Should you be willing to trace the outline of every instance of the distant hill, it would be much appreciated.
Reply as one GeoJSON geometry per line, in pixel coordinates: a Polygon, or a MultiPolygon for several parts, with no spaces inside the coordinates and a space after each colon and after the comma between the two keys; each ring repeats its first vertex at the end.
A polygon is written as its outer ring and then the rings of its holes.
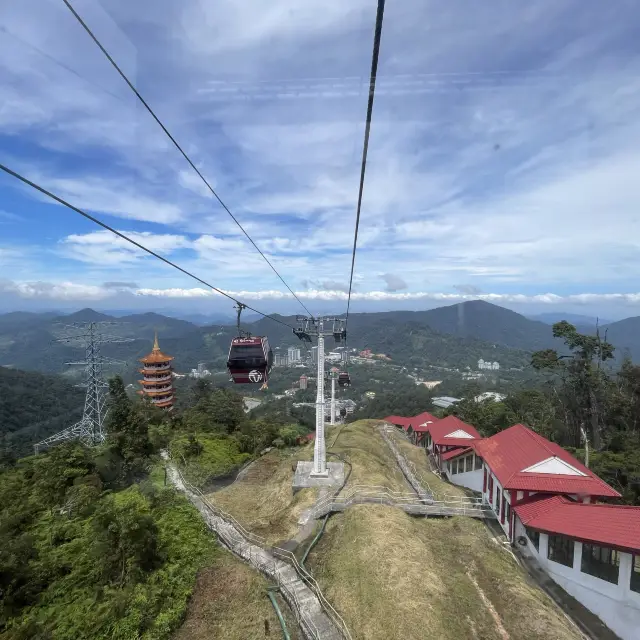
{"type": "MultiPolygon", "coordinates": [[[[350,314],[348,346],[357,349],[369,348],[378,353],[387,353],[394,362],[421,367],[432,365],[453,368],[476,367],[478,358],[500,362],[502,368],[528,366],[530,351],[547,348],[563,349],[562,341],[553,338],[550,325],[484,301],[471,301],[424,311],[400,311],[350,314]]],[[[126,370],[118,370],[128,383],[137,380],[138,359],[150,351],[156,330],[163,351],[175,357],[174,366],[178,372],[186,372],[202,361],[213,370],[224,370],[230,341],[237,331],[232,324],[213,323],[207,326],[198,326],[190,322],[156,313],[132,314],[118,318],[85,309],[69,316],[18,313],[0,315],[0,364],[22,369],[56,373],[64,370],[64,362],[78,360],[84,355],[79,346],[54,342],[63,334],[63,324],[89,320],[115,322],[103,330],[110,335],[133,338],[132,342],[102,346],[103,354],[127,363],[126,370]]],[[[296,325],[295,316],[271,315],[283,325],[268,318],[243,322],[243,326],[255,335],[268,335],[272,348],[296,345],[305,349],[287,325],[296,325]]],[[[631,318],[602,327],[620,355],[628,350],[636,361],[640,361],[640,318],[631,318]]],[[[579,330],[592,331],[594,326],[579,326],[579,330]]],[[[333,349],[333,339],[328,339],[327,350],[333,349]]]]}
{"type": "Polygon", "coordinates": [[[616,347],[616,353],[620,357],[628,354],[635,362],[640,362],[640,317],[630,317],[601,327],[600,332],[602,336],[606,335],[607,340],[616,347]]]}
{"type": "Polygon", "coordinates": [[[84,403],[84,391],[71,385],[60,376],[52,376],[0,367],[0,448],[9,450],[19,457],[33,452],[32,447],[33,443],[70,426],[81,417],[84,403]]]}
{"type": "Polygon", "coordinates": [[[550,312],[535,315],[527,316],[528,319],[536,321],[540,321],[550,325],[565,320],[576,326],[595,327],[598,323],[600,326],[612,323],[611,321],[593,316],[561,312],[550,312]]]}

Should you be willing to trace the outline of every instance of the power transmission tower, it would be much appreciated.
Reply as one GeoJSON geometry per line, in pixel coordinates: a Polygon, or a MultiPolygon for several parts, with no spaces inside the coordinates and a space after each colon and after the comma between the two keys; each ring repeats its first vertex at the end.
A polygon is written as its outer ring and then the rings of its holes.
{"type": "Polygon", "coordinates": [[[118,364],[122,362],[105,357],[100,354],[100,345],[107,343],[121,343],[132,342],[133,338],[123,338],[116,336],[104,335],[101,331],[105,326],[117,324],[110,322],[90,322],[65,325],[68,334],[54,341],[69,344],[81,344],[85,350],[85,360],[80,362],[68,362],[67,365],[80,365],[85,367],[85,381],[77,386],[86,388],[85,401],[83,415],[80,421],[70,427],[51,436],[35,444],[34,448],[36,455],[42,447],[47,447],[64,441],[77,439],[88,445],[94,445],[104,441],[105,437],[104,429],[106,397],[105,390],[108,386],[104,379],[103,370],[104,365],[111,364],[118,364]]]}
{"type": "Polygon", "coordinates": [[[325,353],[324,346],[324,338],[333,336],[337,343],[341,342],[347,337],[343,319],[329,318],[310,318],[298,316],[297,321],[301,323],[299,329],[294,329],[294,333],[304,342],[312,342],[313,337],[317,339],[317,388],[316,411],[316,429],[314,451],[314,462],[311,477],[327,478],[329,474],[326,463],[326,452],[324,428],[325,424],[324,372],[325,353]]]}

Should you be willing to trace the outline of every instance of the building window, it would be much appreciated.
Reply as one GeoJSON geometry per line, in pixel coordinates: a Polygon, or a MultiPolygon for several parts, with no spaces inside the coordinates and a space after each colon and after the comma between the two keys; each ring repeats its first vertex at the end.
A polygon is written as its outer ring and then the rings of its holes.
{"type": "Polygon", "coordinates": [[[452,474],[457,474],[457,462],[458,461],[454,460],[449,463],[449,466],[452,474]]]}
{"type": "Polygon", "coordinates": [[[559,535],[549,535],[548,540],[548,551],[547,558],[555,562],[569,567],[573,567],[574,551],[574,542],[572,539],[559,535]]]}
{"type": "Polygon", "coordinates": [[[458,473],[464,473],[464,460],[459,458],[457,459],[458,467],[458,473]]]}
{"type": "Polygon", "coordinates": [[[635,592],[640,593],[640,555],[633,555],[632,558],[632,568],[630,582],[630,589],[635,592]]]}
{"type": "Polygon", "coordinates": [[[582,572],[596,577],[614,584],[618,584],[620,559],[619,552],[610,548],[597,545],[583,543],[582,548],[581,570],[582,572]]]}
{"type": "Polygon", "coordinates": [[[525,527],[525,531],[528,538],[531,542],[537,551],[539,551],[540,532],[525,527]]]}
{"type": "Polygon", "coordinates": [[[478,456],[476,454],[475,459],[475,465],[474,469],[477,470],[483,469],[482,468],[482,459],[478,456]]]}
{"type": "Polygon", "coordinates": [[[497,486],[496,488],[494,510],[496,514],[496,516],[499,516],[500,510],[501,491],[497,486]]]}
{"type": "Polygon", "coordinates": [[[465,472],[469,472],[473,470],[473,455],[465,457],[465,472]]]}

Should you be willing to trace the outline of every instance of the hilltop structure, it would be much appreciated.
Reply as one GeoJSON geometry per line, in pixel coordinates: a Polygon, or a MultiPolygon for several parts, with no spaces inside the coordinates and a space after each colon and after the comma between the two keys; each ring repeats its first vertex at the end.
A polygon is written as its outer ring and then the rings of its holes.
{"type": "Polygon", "coordinates": [[[619,499],[620,494],[564,449],[523,425],[518,423],[485,439],[473,426],[452,415],[439,419],[426,412],[414,417],[388,416],[383,421],[403,429],[414,443],[424,447],[432,463],[449,482],[475,491],[483,503],[492,510],[508,541],[532,567],[542,571],[599,618],[623,640],[635,640],[640,626],[640,507],[603,502],[619,499]]]}
{"type": "Polygon", "coordinates": [[[158,407],[166,409],[171,409],[174,403],[174,397],[172,365],[171,363],[174,358],[161,352],[159,347],[157,334],[156,332],[153,348],[151,353],[145,357],[140,359],[143,364],[143,368],[138,371],[143,374],[143,379],[138,382],[142,385],[142,390],[138,391],[139,394],[148,398],[152,404],[158,407]]]}

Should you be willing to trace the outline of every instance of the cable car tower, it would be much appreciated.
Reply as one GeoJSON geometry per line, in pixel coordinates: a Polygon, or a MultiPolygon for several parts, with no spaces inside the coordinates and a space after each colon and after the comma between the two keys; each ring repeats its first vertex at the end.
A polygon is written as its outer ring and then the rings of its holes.
{"type": "Polygon", "coordinates": [[[100,354],[100,345],[107,343],[121,343],[132,342],[133,338],[124,338],[102,334],[101,330],[104,326],[118,324],[109,322],[90,322],[86,323],[75,323],[64,326],[70,333],[54,341],[69,344],[83,343],[85,350],[85,360],[81,362],[68,362],[67,365],[81,365],[85,367],[85,381],[77,386],[86,388],[85,404],[82,419],[74,425],[35,444],[34,448],[36,455],[41,447],[47,447],[64,441],[77,439],[88,445],[94,445],[104,441],[105,437],[104,424],[106,416],[105,406],[106,402],[105,390],[108,386],[104,379],[103,370],[104,365],[111,364],[123,364],[119,361],[107,358],[100,354]]]}
{"type": "Polygon", "coordinates": [[[314,459],[311,469],[309,462],[299,461],[294,480],[294,488],[300,488],[314,486],[329,486],[341,483],[344,475],[344,469],[342,463],[326,463],[324,376],[325,354],[324,343],[325,337],[333,337],[337,343],[341,343],[347,337],[343,319],[333,318],[310,318],[302,316],[297,316],[298,327],[292,331],[304,342],[312,344],[314,337],[317,341],[317,387],[316,410],[316,428],[314,450],[314,459]]]}

